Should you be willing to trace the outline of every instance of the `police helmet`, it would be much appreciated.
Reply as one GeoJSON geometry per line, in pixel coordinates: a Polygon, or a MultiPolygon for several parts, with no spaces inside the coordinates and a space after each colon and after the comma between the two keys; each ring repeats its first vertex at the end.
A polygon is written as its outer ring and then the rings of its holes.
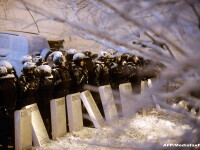
{"type": "Polygon", "coordinates": [[[76,53],[73,57],[73,59],[74,63],[79,64],[79,62],[86,59],[87,57],[82,53],[76,53]]]}
{"type": "Polygon", "coordinates": [[[103,58],[101,57],[106,58],[108,57],[108,52],[104,51],[100,51],[98,55],[98,58],[103,58]]]}
{"type": "Polygon", "coordinates": [[[32,57],[33,56],[27,55],[22,57],[22,62],[21,60],[22,64],[23,64],[27,62],[32,62],[32,57]]]}
{"type": "Polygon", "coordinates": [[[36,67],[35,63],[31,62],[26,62],[25,64],[24,62],[23,69],[24,70],[22,70],[25,75],[32,74],[36,73],[35,72],[35,69],[36,67]]]}
{"type": "Polygon", "coordinates": [[[53,59],[54,64],[59,65],[61,65],[63,61],[67,61],[66,60],[62,52],[58,51],[56,51],[52,53],[48,56],[53,59]]]}
{"type": "Polygon", "coordinates": [[[0,69],[0,77],[5,76],[7,75],[7,71],[6,67],[1,66],[0,69]]]}
{"type": "Polygon", "coordinates": [[[77,52],[77,50],[73,49],[69,49],[65,52],[67,52],[67,54],[71,55],[75,55],[77,52]]]}
{"type": "Polygon", "coordinates": [[[6,68],[8,73],[11,74],[9,73],[13,73],[13,67],[10,62],[6,61],[2,60],[4,61],[0,61],[0,66],[2,66],[6,68]]]}
{"type": "Polygon", "coordinates": [[[0,69],[0,81],[2,79],[15,78],[14,74],[10,74],[7,70],[6,67],[1,66],[0,69]]]}
{"type": "Polygon", "coordinates": [[[37,68],[40,70],[42,76],[43,75],[44,77],[53,78],[52,74],[52,70],[50,66],[48,65],[42,65],[37,68]]]}
{"type": "Polygon", "coordinates": [[[75,49],[68,49],[66,52],[66,57],[67,61],[72,61],[73,57],[77,52],[75,49]]]}

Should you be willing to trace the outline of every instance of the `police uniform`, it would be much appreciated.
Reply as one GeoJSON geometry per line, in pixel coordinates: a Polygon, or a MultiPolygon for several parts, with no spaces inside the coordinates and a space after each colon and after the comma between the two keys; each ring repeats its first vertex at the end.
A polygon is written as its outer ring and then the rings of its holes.
{"type": "Polygon", "coordinates": [[[23,69],[23,73],[20,77],[18,83],[19,81],[20,101],[19,99],[20,107],[20,108],[34,103],[38,103],[38,92],[39,80],[35,75],[35,67],[36,67],[34,63],[30,62],[26,62],[24,65],[23,69]]]}
{"type": "MultiPolygon", "coordinates": [[[[14,75],[12,74],[7,74],[7,73],[3,75],[0,73],[0,144],[4,145],[3,146],[3,149],[7,149],[8,143],[8,137],[11,137],[11,144],[14,145],[14,112],[16,108],[16,93],[17,95],[16,86],[16,79],[14,75]]],[[[5,67],[0,67],[0,71],[1,73],[1,69],[4,68],[5,71],[6,69],[5,67]]]]}
{"type": "Polygon", "coordinates": [[[42,65],[37,68],[40,69],[41,73],[38,91],[39,95],[39,101],[38,106],[46,128],[50,138],[52,137],[51,134],[51,123],[50,106],[50,102],[53,98],[53,77],[51,73],[51,67],[47,65],[42,65]]]}
{"type": "Polygon", "coordinates": [[[55,89],[54,93],[54,97],[57,98],[63,97],[67,95],[68,93],[69,95],[69,90],[70,86],[71,78],[68,68],[65,66],[59,65],[57,65],[53,67],[54,71],[54,74],[57,74],[56,77],[57,75],[57,78],[55,82],[54,91],[55,89]]]}
{"type": "Polygon", "coordinates": [[[88,71],[85,67],[79,66],[75,66],[74,70],[73,71],[73,75],[75,83],[74,88],[76,93],[77,92],[83,92],[84,90],[84,85],[88,83],[88,71]]]}
{"type": "Polygon", "coordinates": [[[52,68],[53,68],[53,72],[52,72],[54,76],[54,98],[56,98],[65,97],[68,93],[69,95],[69,90],[70,86],[71,78],[68,67],[66,65],[66,59],[63,54],[59,51],[57,51],[50,54],[53,56],[53,60],[54,64],[52,68]]]}

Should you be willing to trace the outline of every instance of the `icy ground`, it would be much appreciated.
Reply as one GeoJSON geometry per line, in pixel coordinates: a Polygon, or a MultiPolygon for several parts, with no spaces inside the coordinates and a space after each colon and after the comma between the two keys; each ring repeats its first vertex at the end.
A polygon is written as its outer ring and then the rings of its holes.
{"type": "Polygon", "coordinates": [[[133,147],[141,145],[145,142],[153,142],[160,143],[161,145],[169,143],[175,143],[179,140],[178,136],[181,136],[186,130],[191,128],[185,123],[186,119],[182,116],[174,113],[160,112],[153,110],[144,115],[140,114],[135,115],[132,119],[121,119],[108,126],[103,127],[98,129],[94,128],[88,128],[84,127],[81,131],[71,132],[73,133],[68,133],[63,137],[51,142],[48,146],[44,147],[37,148],[37,150],[62,150],[66,149],[70,150],[79,149],[95,150],[117,149],[132,149],[133,147]]]}

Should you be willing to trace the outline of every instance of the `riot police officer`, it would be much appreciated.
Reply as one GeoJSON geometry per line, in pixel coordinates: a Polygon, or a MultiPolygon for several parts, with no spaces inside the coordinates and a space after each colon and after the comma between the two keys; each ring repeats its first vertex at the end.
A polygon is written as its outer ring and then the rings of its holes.
{"type": "MultiPolygon", "coordinates": [[[[86,67],[86,59],[89,57],[87,57],[82,53],[78,53],[73,56],[73,60],[75,64],[75,66],[73,70],[73,78],[75,82],[74,82],[75,84],[73,86],[74,92],[83,92],[84,90],[84,85],[87,84],[88,84],[88,71],[86,67]]],[[[90,126],[92,125],[91,121],[85,118],[84,117],[83,122],[84,126],[90,126]]],[[[82,110],[84,114],[87,114],[86,108],[82,105],[82,110]]]]}
{"type": "Polygon", "coordinates": [[[21,108],[27,105],[28,105],[39,102],[38,101],[38,90],[39,80],[36,76],[35,73],[36,67],[35,63],[31,62],[28,62],[24,63],[22,71],[23,73],[20,77],[18,83],[19,81],[19,91],[20,97],[19,101],[20,105],[19,107],[21,108]]]}
{"type": "Polygon", "coordinates": [[[98,55],[98,60],[94,62],[96,63],[96,64],[100,66],[100,70],[99,81],[99,85],[101,86],[110,84],[109,68],[111,64],[111,57],[108,52],[102,51],[100,51],[98,55]]]}
{"type": "Polygon", "coordinates": [[[129,79],[138,75],[136,74],[138,74],[136,65],[130,61],[129,62],[131,55],[127,53],[126,53],[121,56],[122,60],[122,63],[124,67],[123,68],[125,72],[124,71],[124,75],[126,78],[126,82],[128,82],[131,80],[129,79]]]}
{"type": "Polygon", "coordinates": [[[11,63],[5,60],[1,60],[3,61],[0,61],[0,66],[2,66],[6,68],[7,69],[7,73],[10,74],[14,74],[15,78],[17,78],[17,76],[16,72],[11,63]]]}
{"type": "Polygon", "coordinates": [[[67,95],[68,93],[69,95],[69,90],[70,86],[71,78],[68,67],[66,65],[66,61],[63,55],[58,52],[58,53],[57,55],[54,51],[54,55],[53,59],[54,63],[53,70],[55,78],[54,79],[56,80],[54,86],[54,97],[57,98],[63,97],[67,95]]]}
{"type": "Polygon", "coordinates": [[[16,93],[17,95],[16,86],[16,79],[13,73],[8,73],[6,68],[4,67],[0,67],[0,144],[4,145],[3,146],[3,149],[7,149],[8,147],[8,139],[10,136],[11,140],[11,144],[14,145],[14,112],[16,108],[16,93]]]}
{"type": "Polygon", "coordinates": [[[124,83],[124,80],[126,80],[123,76],[123,67],[121,59],[121,55],[120,54],[116,54],[114,57],[115,61],[112,65],[110,69],[111,85],[113,89],[117,89],[118,91],[119,85],[119,84],[124,83]]]}
{"type": "Polygon", "coordinates": [[[129,81],[132,85],[133,93],[135,93],[139,94],[141,91],[141,79],[142,77],[140,73],[141,72],[141,68],[142,62],[139,61],[139,57],[132,55],[128,55],[127,58],[127,64],[131,66],[131,70],[132,70],[129,77],[129,81]]]}
{"type": "Polygon", "coordinates": [[[53,79],[52,70],[50,66],[48,65],[41,65],[37,68],[40,70],[40,79],[38,91],[39,95],[39,101],[38,106],[46,128],[49,135],[50,138],[51,136],[51,124],[50,107],[50,100],[54,99],[53,98],[53,79]]]}
{"type": "Polygon", "coordinates": [[[73,62],[73,57],[77,52],[77,50],[73,49],[68,49],[66,52],[66,59],[69,65],[70,64],[73,62]]]}
{"type": "Polygon", "coordinates": [[[94,62],[92,54],[89,50],[84,52],[86,57],[85,62],[85,66],[88,71],[88,84],[95,86],[99,86],[100,68],[101,69],[99,64],[97,63],[95,63],[95,60],[94,62]]]}
{"type": "Polygon", "coordinates": [[[119,88],[119,84],[130,82],[130,78],[134,77],[136,75],[137,71],[135,66],[127,61],[129,56],[128,54],[121,54],[123,55],[116,54],[115,57],[115,62],[111,68],[111,74],[112,80],[111,85],[114,89],[118,89],[119,88]]]}
{"type": "Polygon", "coordinates": [[[75,66],[73,70],[73,78],[75,82],[75,84],[73,86],[74,91],[76,92],[80,92],[84,91],[84,87],[82,87],[86,84],[88,84],[88,71],[86,67],[86,61],[85,63],[86,56],[82,53],[77,53],[73,56],[73,60],[75,64],[75,66]]]}
{"type": "Polygon", "coordinates": [[[75,92],[74,86],[75,82],[73,76],[73,70],[75,66],[73,59],[73,56],[78,52],[74,49],[69,49],[67,50],[66,51],[66,55],[65,55],[67,63],[67,64],[71,78],[70,86],[70,90],[69,93],[71,94],[75,92]]]}
{"type": "MultiPolygon", "coordinates": [[[[88,71],[88,84],[91,85],[96,86],[96,87],[100,86],[100,83],[102,79],[100,78],[103,72],[102,73],[103,69],[102,71],[103,67],[102,64],[97,61],[93,60],[93,55],[90,51],[86,51],[85,53],[87,56],[86,61],[86,65],[85,65],[88,71]]],[[[91,91],[91,93],[99,109],[102,114],[103,116],[104,114],[103,107],[101,101],[99,93],[95,91],[91,91]]]]}

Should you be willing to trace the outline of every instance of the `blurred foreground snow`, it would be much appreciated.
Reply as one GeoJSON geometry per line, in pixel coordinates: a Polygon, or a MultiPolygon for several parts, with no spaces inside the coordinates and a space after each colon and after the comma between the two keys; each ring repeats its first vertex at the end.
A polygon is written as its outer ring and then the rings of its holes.
{"type": "Polygon", "coordinates": [[[36,150],[48,150],[79,149],[134,149],[132,148],[138,149],[146,145],[147,147],[150,142],[160,144],[160,149],[163,144],[178,143],[179,137],[183,135],[185,131],[190,129],[185,118],[181,115],[170,112],[165,111],[159,112],[156,110],[151,110],[145,117],[141,114],[136,114],[133,118],[129,120],[125,119],[121,119],[108,126],[103,127],[98,129],[94,128],[86,128],[86,127],[82,130],[76,132],[68,133],[63,137],[51,142],[48,146],[39,148],[36,150]]]}

